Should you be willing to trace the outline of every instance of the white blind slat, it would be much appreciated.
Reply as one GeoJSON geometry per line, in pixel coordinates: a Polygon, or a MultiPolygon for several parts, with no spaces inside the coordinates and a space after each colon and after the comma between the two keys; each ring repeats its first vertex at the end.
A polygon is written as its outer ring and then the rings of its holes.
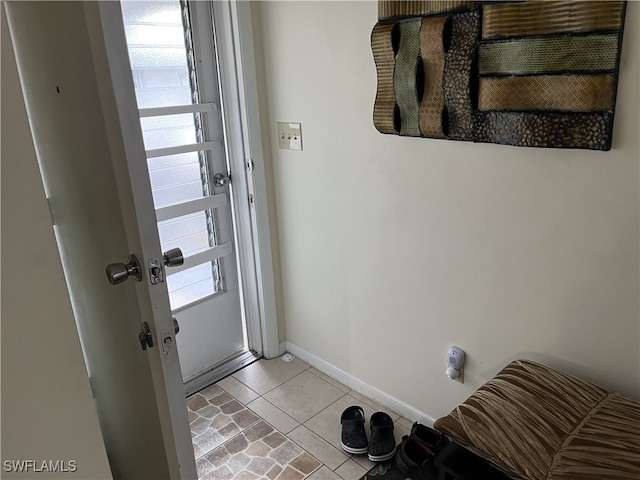
{"type": "Polygon", "coordinates": [[[184,145],[154,149],[146,151],[147,158],[155,158],[159,157],[206,150],[212,150],[218,148],[221,146],[220,142],[214,141],[204,142],[184,145]]]}
{"type": "Polygon", "coordinates": [[[233,251],[233,247],[231,242],[228,242],[212,247],[191,256],[185,257],[183,265],[174,267],[167,267],[167,275],[178,273],[185,270],[225,256],[231,254],[233,251]]]}
{"type": "Polygon", "coordinates": [[[202,103],[196,104],[181,105],[162,107],[145,108],[139,109],[139,115],[141,118],[148,117],[152,117],[172,115],[201,112],[208,112],[217,111],[217,106],[213,103],[202,103]]]}
{"type": "Polygon", "coordinates": [[[158,222],[175,218],[197,212],[216,208],[227,205],[227,196],[224,194],[217,194],[177,204],[171,205],[156,209],[156,216],[158,222]]]}

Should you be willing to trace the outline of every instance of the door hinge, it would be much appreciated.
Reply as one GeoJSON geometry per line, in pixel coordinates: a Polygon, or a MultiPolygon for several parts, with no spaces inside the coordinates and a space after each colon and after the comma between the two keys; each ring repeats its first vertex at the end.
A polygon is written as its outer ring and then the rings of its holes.
{"type": "Polygon", "coordinates": [[[247,162],[247,169],[250,171],[254,171],[255,165],[254,166],[254,161],[252,159],[248,159],[247,162]]]}
{"type": "Polygon", "coordinates": [[[253,194],[249,194],[249,203],[250,207],[255,207],[255,201],[254,196],[253,194]]]}

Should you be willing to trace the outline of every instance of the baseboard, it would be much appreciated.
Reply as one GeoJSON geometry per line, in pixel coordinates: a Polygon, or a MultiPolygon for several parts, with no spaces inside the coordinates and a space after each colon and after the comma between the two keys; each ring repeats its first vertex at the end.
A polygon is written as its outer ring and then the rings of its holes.
{"type": "Polygon", "coordinates": [[[418,421],[423,424],[432,426],[435,420],[435,418],[383,391],[374,387],[339,368],[331,364],[291,342],[287,341],[285,343],[286,351],[299,358],[318,370],[354,390],[374,400],[380,404],[394,411],[409,420],[414,421],[418,421]]]}

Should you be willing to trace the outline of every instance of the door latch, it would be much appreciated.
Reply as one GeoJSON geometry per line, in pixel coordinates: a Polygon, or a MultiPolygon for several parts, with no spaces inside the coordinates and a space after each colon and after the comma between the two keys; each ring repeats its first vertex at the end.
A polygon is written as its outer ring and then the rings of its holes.
{"type": "Polygon", "coordinates": [[[152,335],[149,327],[146,322],[142,322],[141,327],[141,331],[139,334],[139,340],[143,351],[154,346],[154,344],[152,335]]]}
{"type": "Polygon", "coordinates": [[[155,285],[159,283],[164,282],[164,275],[162,266],[159,259],[155,258],[152,258],[148,260],[149,279],[150,278],[151,285],[155,285]]]}
{"type": "Polygon", "coordinates": [[[163,264],[168,267],[179,266],[184,263],[184,257],[181,250],[178,248],[174,248],[163,253],[162,260],[155,258],[148,259],[148,266],[150,282],[153,285],[164,282],[164,277],[163,264]]]}

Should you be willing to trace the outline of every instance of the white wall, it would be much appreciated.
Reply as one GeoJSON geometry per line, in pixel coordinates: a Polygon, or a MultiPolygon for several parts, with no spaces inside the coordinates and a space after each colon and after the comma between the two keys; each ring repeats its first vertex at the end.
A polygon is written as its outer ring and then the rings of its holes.
{"type": "Polygon", "coordinates": [[[51,224],[51,220],[32,142],[3,5],[2,15],[2,295],[2,478],[57,478],[108,479],[111,475],[67,290],[51,224]],[[76,462],[76,472],[8,472],[4,461],[35,460],[41,470],[43,461],[64,461],[64,468],[70,469],[70,461],[76,462]]]}
{"type": "Polygon", "coordinates": [[[264,133],[275,139],[276,121],[302,121],[304,152],[280,150],[271,142],[274,197],[282,285],[280,311],[284,318],[287,341],[435,418],[446,413],[509,361],[519,357],[537,359],[640,400],[639,233],[639,45],[640,4],[629,2],[624,40],[613,146],[610,152],[526,148],[380,135],[371,124],[376,86],[376,73],[369,41],[377,16],[376,2],[255,2],[261,34],[256,43],[264,67],[262,89],[267,124],[264,133]],[[444,377],[446,348],[454,343],[468,352],[464,385],[444,377]]]}

